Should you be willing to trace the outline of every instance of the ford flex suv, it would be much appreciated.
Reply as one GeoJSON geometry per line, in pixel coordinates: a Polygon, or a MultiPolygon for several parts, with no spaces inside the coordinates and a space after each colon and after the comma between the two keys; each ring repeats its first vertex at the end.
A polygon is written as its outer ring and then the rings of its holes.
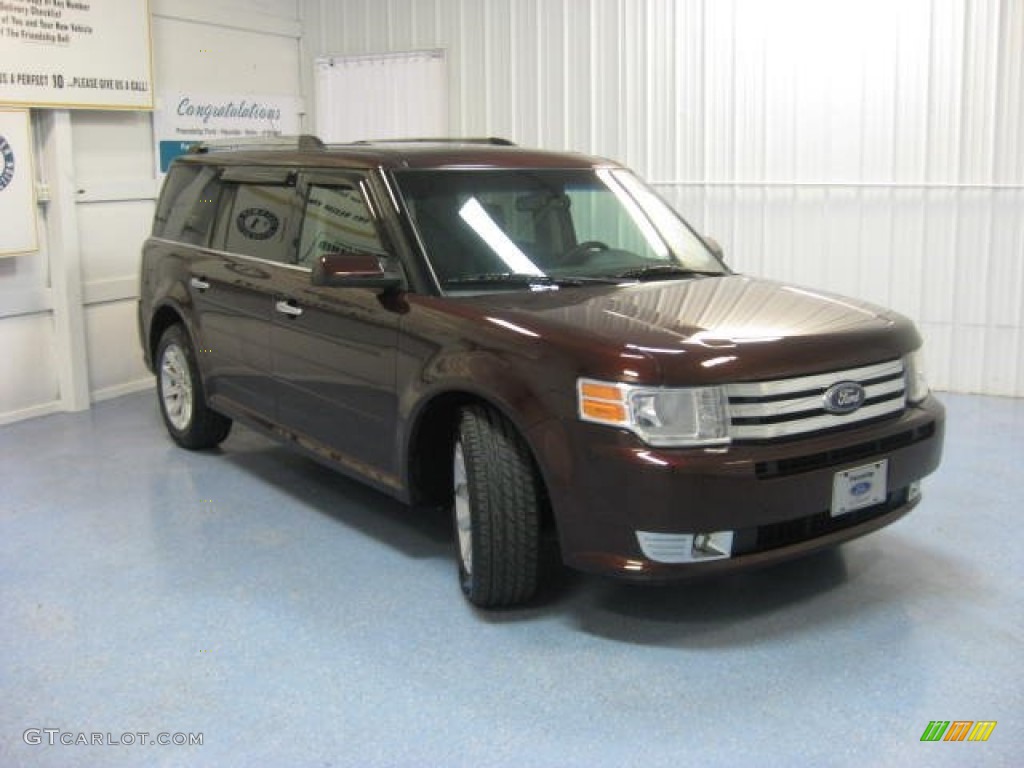
{"type": "Polygon", "coordinates": [[[411,505],[450,508],[460,587],[473,604],[490,607],[523,603],[539,586],[541,540],[553,537],[567,566],[635,580],[661,581],[772,562],[842,542],[891,524],[919,503],[920,481],[940,464],[944,414],[921,373],[919,333],[906,317],[860,301],[734,273],[717,252],[630,170],[602,158],[519,148],[499,139],[322,145],[314,136],[272,147],[197,147],[169,168],[142,258],[139,320],[147,364],[156,374],[159,405],[170,437],[186,449],[203,449],[221,443],[237,420],[411,505]]]}

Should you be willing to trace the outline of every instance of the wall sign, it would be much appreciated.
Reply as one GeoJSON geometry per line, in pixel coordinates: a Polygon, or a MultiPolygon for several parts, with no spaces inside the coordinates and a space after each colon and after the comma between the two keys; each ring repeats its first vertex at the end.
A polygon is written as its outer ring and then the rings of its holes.
{"type": "Polygon", "coordinates": [[[167,92],[159,95],[153,121],[158,174],[165,174],[173,158],[184,153],[196,142],[214,140],[237,140],[240,144],[262,138],[299,133],[299,99],[289,96],[269,96],[244,93],[230,94],[213,94],[198,92],[167,92]]]}
{"type": "Polygon", "coordinates": [[[149,9],[147,0],[3,0],[0,4],[0,82],[0,102],[35,107],[110,109],[151,109],[153,100],[149,9]]]}
{"type": "Polygon", "coordinates": [[[36,251],[38,247],[36,223],[35,194],[35,177],[33,165],[31,134],[28,110],[0,108],[0,257],[36,251]]]}

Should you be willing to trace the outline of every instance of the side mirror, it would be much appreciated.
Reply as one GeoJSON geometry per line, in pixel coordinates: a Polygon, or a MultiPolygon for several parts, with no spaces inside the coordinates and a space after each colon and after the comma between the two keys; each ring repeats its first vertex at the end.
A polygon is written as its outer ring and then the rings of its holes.
{"type": "Polygon", "coordinates": [[[382,292],[400,287],[404,281],[401,272],[388,270],[384,265],[385,259],[371,254],[362,254],[346,252],[321,255],[313,267],[311,277],[312,285],[324,286],[359,287],[373,289],[382,292]]]}
{"type": "Polygon", "coordinates": [[[720,261],[724,262],[724,253],[721,245],[715,238],[706,235],[701,237],[705,245],[712,254],[720,261]]]}

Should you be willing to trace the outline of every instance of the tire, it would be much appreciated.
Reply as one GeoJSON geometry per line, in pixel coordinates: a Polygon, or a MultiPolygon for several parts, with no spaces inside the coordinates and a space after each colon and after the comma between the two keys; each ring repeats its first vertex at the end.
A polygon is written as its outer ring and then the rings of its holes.
{"type": "Polygon", "coordinates": [[[157,393],[162,417],[168,432],[173,440],[182,447],[191,450],[211,448],[221,443],[229,434],[232,424],[230,419],[210,409],[207,405],[194,350],[182,325],[176,324],[171,326],[163,333],[157,348],[156,361],[157,393]]]}
{"type": "Polygon", "coordinates": [[[472,406],[461,410],[452,456],[454,497],[452,507],[456,539],[456,557],[461,588],[468,600],[479,607],[491,608],[521,604],[533,597],[539,583],[540,561],[539,555],[541,510],[544,497],[544,489],[529,448],[510,422],[493,409],[483,406],[472,406]]]}

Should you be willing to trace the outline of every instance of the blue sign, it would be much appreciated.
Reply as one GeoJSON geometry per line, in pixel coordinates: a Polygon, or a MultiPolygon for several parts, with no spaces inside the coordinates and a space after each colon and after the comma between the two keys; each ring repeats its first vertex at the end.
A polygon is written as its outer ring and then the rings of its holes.
{"type": "Polygon", "coordinates": [[[190,148],[199,142],[185,141],[159,141],[160,173],[166,173],[172,160],[180,155],[187,153],[190,148]]]}

